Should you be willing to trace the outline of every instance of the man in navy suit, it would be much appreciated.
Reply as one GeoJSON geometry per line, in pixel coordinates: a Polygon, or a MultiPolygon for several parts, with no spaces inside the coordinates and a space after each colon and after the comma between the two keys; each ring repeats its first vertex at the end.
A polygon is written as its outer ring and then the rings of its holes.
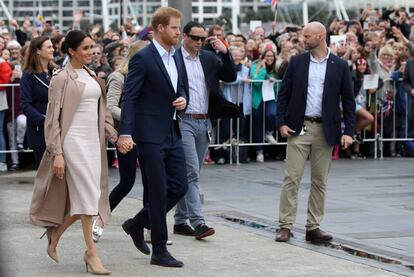
{"type": "Polygon", "coordinates": [[[200,198],[199,181],[200,169],[206,154],[211,137],[211,117],[237,117],[239,113],[238,106],[225,100],[219,90],[220,81],[233,82],[237,77],[235,67],[227,47],[215,36],[208,37],[203,24],[191,21],[183,27],[183,45],[176,53],[177,61],[182,71],[183,81],[188,100],[188,104],[185,113],[180,113],[180,126],[187,166],[188,184],[189,188],[184,198],[179,201],[175,212],[174,234],[193,236],[198,240],[214,234],[216,230],[206,225],[202,211],[200,198]],[[213,49],[218,52],[218,56],[210,51],[200,50],[206,38],[213,49]],[[191,226],[187,224],[188,219],[191,226]]]}
{"type": "Polygon", "coordinates": [[[185,158],[179,127],[177,121],[177,111],[184,110],[187,102],[184,89],[174,57],[174,46],[177,45],[180,33],[180,22],[181,14],[178,10],[167,7],[162,7],[155,12],[152,18],[152,25],[155,35],[153,42],[147,47],[139,52],[130,60],[128,73],[124,88],[120,129],[120,137],[117,143],[120,152],[125,153],[133,148],[134,139],[137,143],[138,154],[142,161],[142,169],[147,177],[149,206],[145,206],[136,216],[124,222],[122,226],[125,232],[130,235],[136,247],[145,254],[150,254],[150,250],[144,241],[143,228],[151,229],[152,252],[151,264],[172,267],[182,267],[183,263],[173,258],[167,250],[166,243],[168,238],[166,220],[166,214],[183,196],[188,189],[185,158]]]}
{"type": "Polygon", "coordinates": [[[309,157],[311,169],[311,186],[308,207],[306,229],[306,241],[317,243],[331,240],[332,236],[318,228],[323,217],[327,177],[331,163],[332,146],[340,143],[345,150],[352,142],[355,123],[355,105],[350,72],[347,63],[343,60],[331,53],[326,43],[326,29],[320,22],[311,22],[304,27],[303,34],[305,47],[309,52],[292,58],[285,73],[278,98],[277,125],[282,136],[288,138],[285,176],[280,197],[279,222],[279,231],[275,240],[285,242],[289,240],[297,211],[297,202],[299,185],[303,174],[305,162],[309,157]],[[342,108],[343,121],[345,125],[344,131],[341,130],[341,104],[342,108]]]}

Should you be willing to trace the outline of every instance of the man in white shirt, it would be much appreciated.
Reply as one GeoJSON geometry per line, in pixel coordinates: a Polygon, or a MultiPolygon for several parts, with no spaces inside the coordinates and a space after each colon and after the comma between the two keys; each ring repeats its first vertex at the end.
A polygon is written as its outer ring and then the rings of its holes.
{"type": "Polygon", "coordinates": [[[130,236],[138,250],[145,254],[150,254],[150,250],[144,241],[143,228],[151,229],[152,252],[151,264],[169,267],[182,267],[183,263],[175,259],[167,250],[166,243],[168,236],[166,221],[166,214],[184,195],[188,189],[185,159],[180,132],[177,120],[177,111],[185,109],[187,101],[183,84],[173,55],[179,38],[181,13],[175,9],[167,7],[162,7],[155,12],[152,18],[152,24],[155,34],[153,43],[140,51],[130,60],[128,73],[124,87],[121,118],[119,131],[120,137],[117,143],[120,152],[125,153],[131,150],[136,140],[138,153],[141,162],[141,168],[147,177],[148,187],[148,204],[134,218],[130,218],[122,224],[124,231],[130,236]]]}
{"type": "Polygon", "coordinates": [[[306,227],[306,240],[315,243],[325,242],[332,239],[331,235],[321,230],[319,226],[324,214],[324,210],[327,176],[330,168],[333,145],[341,144],[344,149],[351,145],[355,124],[355,104],[350,71],[346,62],[331,53],[326,43],[326,29],[320,22],[311,22],[304,27],[303,32],[305,47],[309,52],[293,57],[290,61],[282,83],[278,98],[277,119],[277,125],[282,136],[287,138],[287,156],[285,176],[280,197],[279,222],[280,229],[277,234],[276,241],[287,242],[290,238],[292,228],[296,218],[298,193],[299,185],[303,175],[305,163],[309,156],[311,170],[311,187],[308,205],[308,213],[306,227]],[[341,104],[345,129],[341,131],[341,104]]]}

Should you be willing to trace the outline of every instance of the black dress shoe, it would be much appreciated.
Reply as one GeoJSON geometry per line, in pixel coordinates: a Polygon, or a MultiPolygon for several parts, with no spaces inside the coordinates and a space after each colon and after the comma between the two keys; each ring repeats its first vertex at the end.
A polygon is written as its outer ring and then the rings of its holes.
{"type": "Polygon", "coordinates": [[[305,237],[306,241],[308,241],[312,243],[322,243],[330,241],[333,239],[332,235],[329,234],[325,232],[318,228],[310,231],[306,231],[306,235],[305,237]]]}
{"type": "Polygon", "coordinates": [[[184,224],[180,224],[174,225],[174,229],[173,233],[175,234],[187,236],[194,236],[195,232],[195,230],[187,224],[185,222],[184,224]]]}
{"type": "Polygon", "coordinates": [[[157,255],[155,255],[153,254],[151,258],[151,264],[156,265],[167,267],[182,267],[184,266],[183,262],[177,260],[173,257],[171,255],[169,252],[167,252],[157,255]]]}
{"type": "Polygon", "coordinates": [[[215,232],[215,230],[213,228],[209,227],[208,226],[204,224],[199,224],[195,229],[195,235],[197,240],[213,235],[215,232]]]}
{"type": "Polygon", "coordinates": [[[137,249],[144,254],[148,255],[150,254],[150,250],[147,244],[145,243],[144,238],[144,233],[143,228],[138,228],[134,223],[132,219],[127,219],[122,225],[123,230],[129,235],[130,235],[137,249]]]}

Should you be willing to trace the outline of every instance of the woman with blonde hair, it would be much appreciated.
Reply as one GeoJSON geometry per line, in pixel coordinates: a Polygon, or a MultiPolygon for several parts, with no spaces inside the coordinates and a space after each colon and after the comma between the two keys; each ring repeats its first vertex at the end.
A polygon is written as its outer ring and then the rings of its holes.
{"type": "Polygon", "coordinates": [[[59,261],[56,249],[59,241],[64,232],[77,220],[81,220],[86,249],[83,258],[87,271],[99,275],[108,275],[112,273],[104,267],[98,255],[95,243],[92,239],[92,215],[100,215],[104,224],[108,222],[110,215],[108,196],[108,174],[105,137],[115,144],[117,140],[117,133],[113,126],[112,119],[106,107],[106,87],[86,65],[91,62],[93,41],[91,37],[80,31],[74,30],[68,33],[65,40],[65,51],[69,56],[70,60],[64,69],[54,75],[51,81],[49,89],[49,98],[45,121],[45,129],[46,151],[43,157],[36,176],[30,212],[30,219],[32,224],[47,228],[45,234],[48,240],[47,253],[55,262],[59,261]]]}
{"type": "MultiPolygon", "coordinates": [[[[121,101],[123,88],[126,77],[128,73],[128,68],[129,60],[139,51],[148,45],[149,41],[138,41],[130,46],[127,56],[116,71],[110,74],[107,81],[108,94],[107,95],[107,108],[110,110],[116,126],[118,125],[121,117],[121,101]]],[[[137,156],[137,152],[135,148],[125,154],[120,153],[117,148],[117,154],[119,165],[120,182],[112,191],[109,196],[110,209],[113,210],[130,191],[134,185],[136,174],[137,156]]],[[[103,233],[103,223],[101,217],[98,216],[94,221],[93,228],[93,238],[96,243],[103,233]]],[[[146,184],[144,175],[143,174],[144,196],[144,205],[146,202],[146,184]]]]}

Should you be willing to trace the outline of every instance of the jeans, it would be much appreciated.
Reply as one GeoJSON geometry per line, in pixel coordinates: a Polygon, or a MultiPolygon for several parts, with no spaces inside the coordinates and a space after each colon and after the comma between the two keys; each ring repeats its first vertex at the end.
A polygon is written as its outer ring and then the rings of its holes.
{"type": "Polygon", "coordinates": [[[175,221],[175,224],[182,224],[189,220],[191,225],[195,227],[205,222],[202,212],[201,206],[199,182],[200,170],[207,151],[209,142],[208,133],[211,128],[210,120],[206,119],[194,119],[184,116],[180,124],[180,128],[185,156],[186,162],[188,182],[188,190],[184,197],[177,204],[174,217],[175,221]]]}
{"type": "MultiPolygon", "coordinates": [[[[258,143],[263,142],[263,122],[265,119],[265,133],[269,132],[272,133],[275,131],[276,125],[276,101],[274,100],[269,101],[265,102],[265,108],[264,119],[263,116],[263,101],[256,110],[255,108],[252,109],[253,123],[253,142],[258,143]]],[[[257,146],[255,150],[261,150],[264,148],[261,146],[257,146]]]]}
{"type": "MultiPolygon", "coordinates": [[[[23,144],[26,131],[26,116],[22,114],[20,114],[16,119],[15,121],[8,122],[7,125],[9,140],[9,146],[10,150],[17,150],[17,144],[23,144]]],[[[18,155],[17,151],[10,154],[12,155],[11,156],[12,164],[17,165],[19,164],[18,155]]]]}

